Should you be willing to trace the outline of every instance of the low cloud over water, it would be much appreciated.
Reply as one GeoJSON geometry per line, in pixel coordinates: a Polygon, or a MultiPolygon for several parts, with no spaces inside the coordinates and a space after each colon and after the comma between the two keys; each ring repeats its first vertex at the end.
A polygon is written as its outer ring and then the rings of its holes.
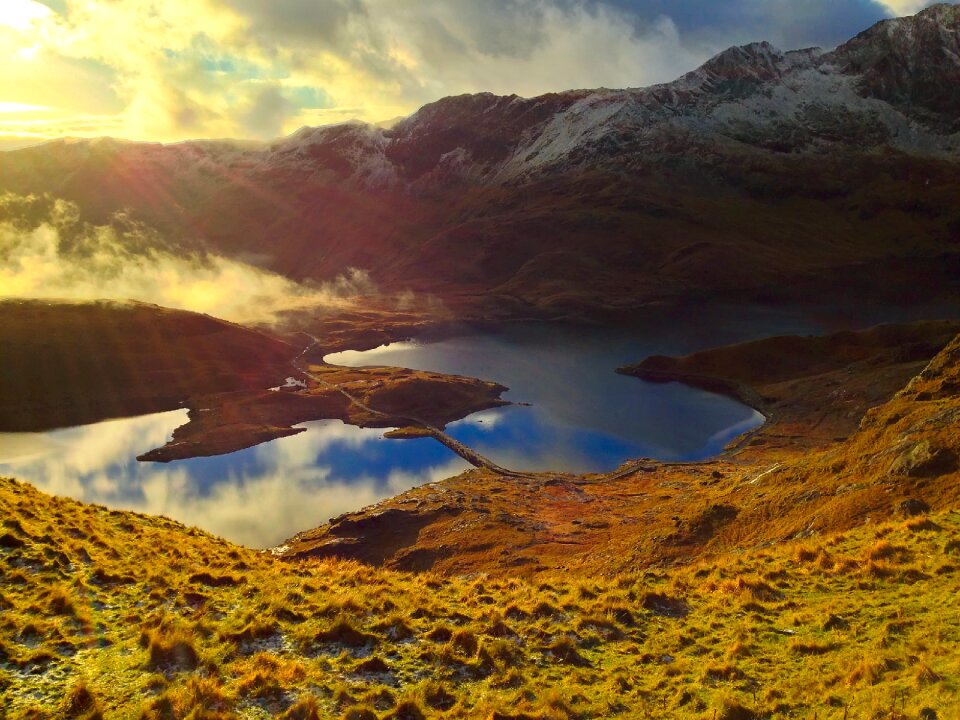
{"type": "Polygon", "coordinates": [[[184,251],[153,229],[121,213],[104,225],[94,225],[81,221],[76,205],[49,197],[0,195],[0,298],[52,298],[76,300],[131,299],[167,307],[205,313],[234,322],[269,324],[294,311],[313,311],[349,305],[359,296],[372,294],[376,289],[364,270],[351,269],[331,282],[304,284],[237,260],[201,251],[184,251]]]}

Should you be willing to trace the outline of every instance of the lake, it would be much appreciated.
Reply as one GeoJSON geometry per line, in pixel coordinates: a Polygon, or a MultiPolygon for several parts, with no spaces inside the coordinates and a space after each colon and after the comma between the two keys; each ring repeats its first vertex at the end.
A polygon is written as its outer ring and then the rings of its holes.
{"type": "MultiPolygon", "coordinates": [[[[505,399],[526,403],[477,413],[447,427],[449,434],[509,469],[578,472],[608,472],[629,459],[694,460],[718,454],[729,440],[763,422],[761,415],[731,399],[677,384],[654,384],[615,374],[615,368],[653,354],[676,354],[773,333],[816,331],[817,325],[787,313],[768,311],[729,315],[721,322],[713,310],[678,317],[656,316],[641,329],[611,331],[594,328],[536,325],[510,326],[498,333],[476,332],[435,342],[403,342],[364,352],[347,352],[329,356],[328,361],[346,365],[390,364],[492,379],[510,387],[505,399]]],[[[466,462],[431,438],[404,440],[383,439],[383,430],[355,428],[334,420],[305,423],[306,432],[224,456],[159,464],[137,462],[136,455],[164,444],[188,416],[181,410],[42,433],[0,434],[0,473],[31,482],[45,492],[118,508],[171,517],[251,547],[268,547],[344,512],[356,510],[414,486],[440,480],[470,468],[466,462]]]]}
{"type": "Polygon", "coordinates": [[[511,388],[503,397],[516,405],[478,413],[448,427],[449,434],[505,468],[524,471],[603,472],[613,470],[627,460],[644,457],[666,460],[699,460],[719,453],[732,438],[763,423],[763,416],[733,399],[676,383],[657,384],[614,373],[616,368],[646,356],[661,345],[659,341],[596,329],[528,325],[508,328],[495,334],[478,333],[431,342],[400,342],[363,352],[347,351],[326,356],[326,362],[346,366],[387,365],[478,377],[498,382],[511,388]]]}

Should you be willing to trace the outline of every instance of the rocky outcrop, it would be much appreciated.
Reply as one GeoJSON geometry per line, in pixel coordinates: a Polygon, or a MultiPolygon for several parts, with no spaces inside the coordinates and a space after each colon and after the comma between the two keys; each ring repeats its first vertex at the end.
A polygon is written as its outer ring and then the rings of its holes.
{"type": "Polygon", "coordinates": [[[952,4],[938,4],[914,16],[880,23],[838,48],[829,58],[846,73],[856,78],[859,92],[865,97],[884,101],[910,117],[938,132],[953,133],[960,131],[960,57],[960,6],[952,4]]]}
{"type": "Polygon", "coordinates": [[[960,459],[955,451],[951,448],[934,445],[929,440],[922,440],[915,443],[906,443],[901,448],[891,466],[890,474],[918,478],[931,478],[955,472],[960,468],[960,459]]]}

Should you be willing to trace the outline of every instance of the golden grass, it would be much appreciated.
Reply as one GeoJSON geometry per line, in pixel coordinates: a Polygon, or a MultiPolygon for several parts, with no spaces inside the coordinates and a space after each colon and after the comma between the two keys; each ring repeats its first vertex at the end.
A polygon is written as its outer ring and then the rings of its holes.
{"type": "Polygon", "coordinates": [[[955,601],[959,588],[960,513],[941,513],[699,562],[687,567],[592,578],[553,574],[532,581],[486,577],[439,577],[391,572],[340,560],[292,565],[171,522],[45,496],[28,485],[2,479],[0,495],[5,531],[22,541],[0,548],[0,705],[11,719],[26,718],[377,718],[713,718],[844,717],[885,717],[896,697],[897,711],[912,719],[931,709],[944,719],[960,713],[960,610],[955,601]]]}

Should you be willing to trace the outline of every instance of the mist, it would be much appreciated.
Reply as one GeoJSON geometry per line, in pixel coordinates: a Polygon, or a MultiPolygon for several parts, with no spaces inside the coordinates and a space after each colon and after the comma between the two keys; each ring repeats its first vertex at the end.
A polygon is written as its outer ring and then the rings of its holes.
{"type": "Polygon", "coordinates": [[[8,193],[0,196],[0,298],[95,300],[99,299],[132,300],[203,313],[234,322],[246,324],[277,324],[289,313],[349,307],[360,297],[377,291],[366,272],[353,268],[328,283],[301,283],[240,261],[207,252],[185,249],[161,235],[157,231],[123,213],[116,214],[107,225],[95,225],[83,222],[75,204],[45,196],[21,196],[8,193]]]}

